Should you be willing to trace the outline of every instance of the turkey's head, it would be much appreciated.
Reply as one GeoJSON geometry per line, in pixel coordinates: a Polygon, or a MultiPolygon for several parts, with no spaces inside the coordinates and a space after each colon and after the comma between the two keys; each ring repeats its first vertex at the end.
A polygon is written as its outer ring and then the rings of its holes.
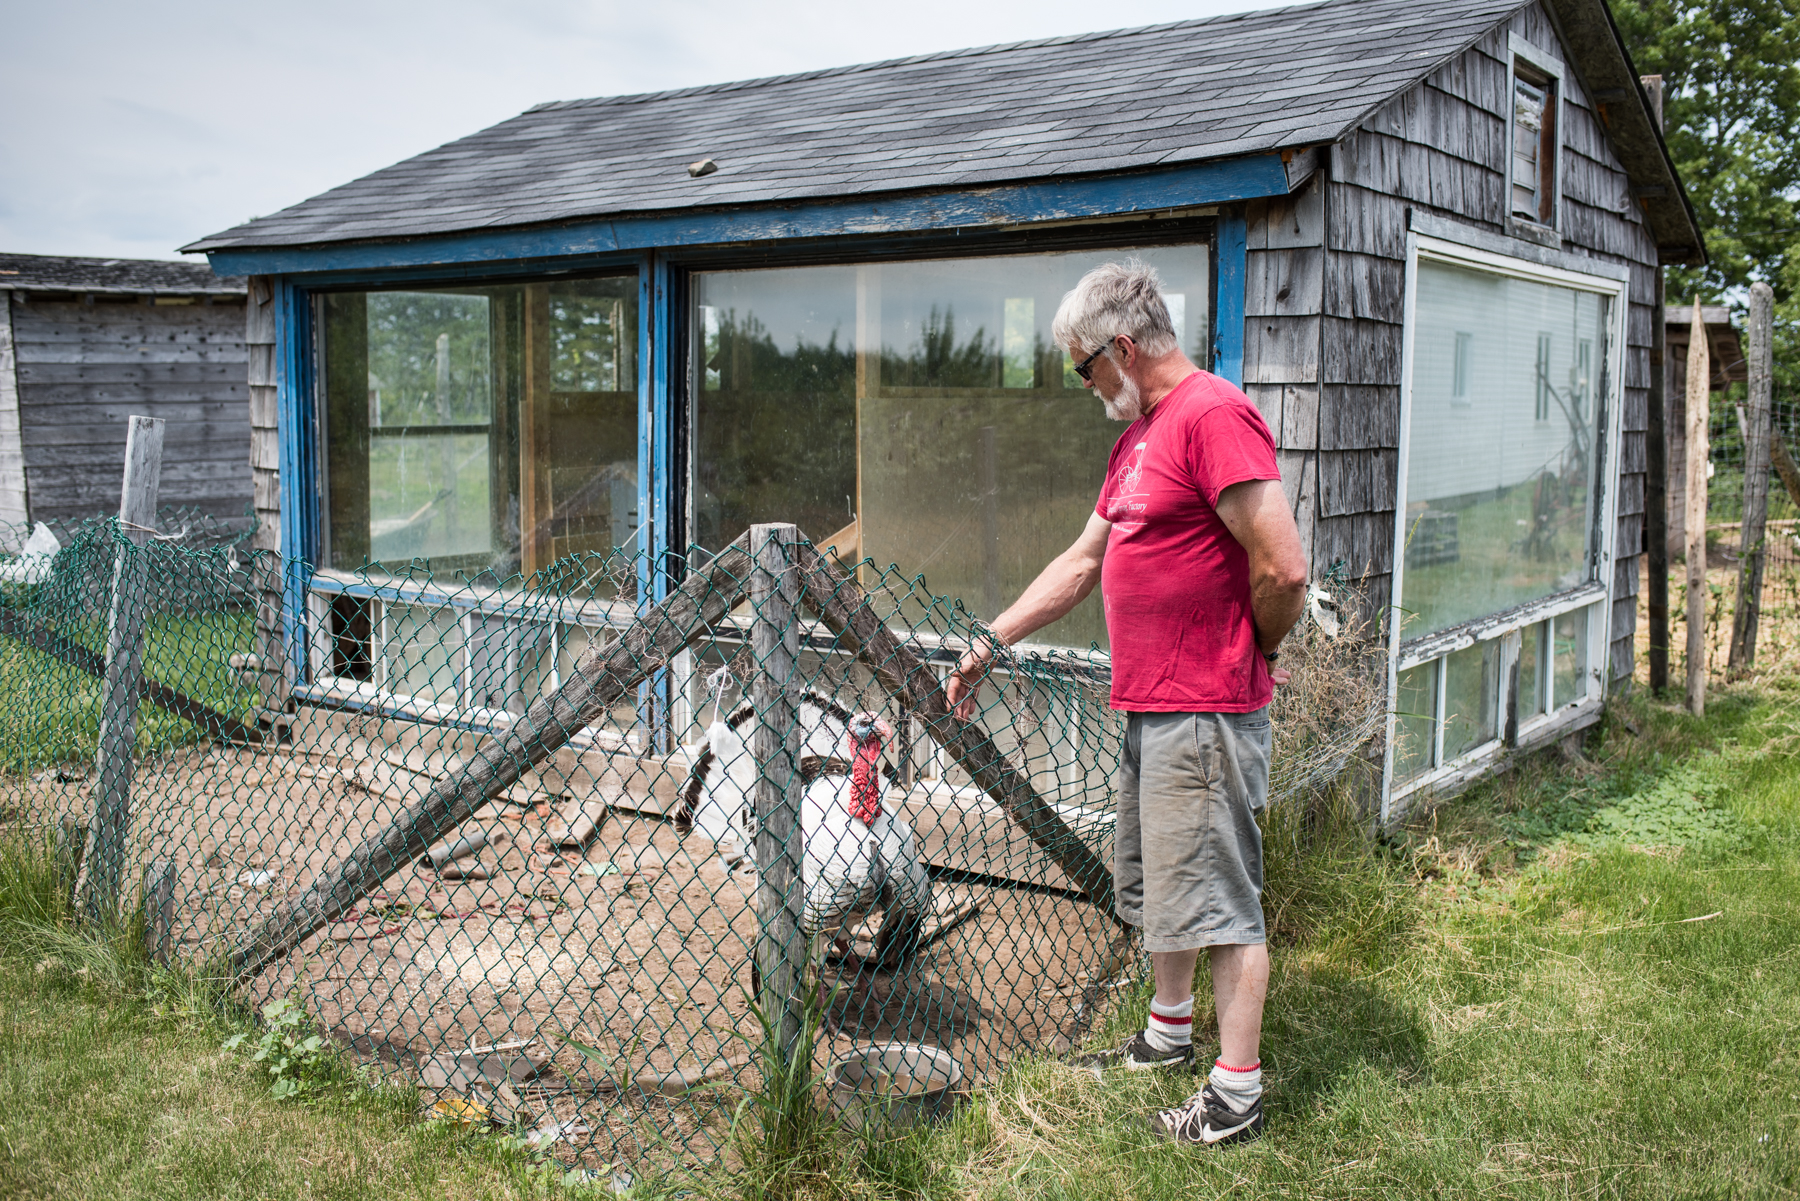
{"type": "Polygon", "coordinates": [[[871,824],[882,814],[881,799],[882,787],[879,770],[879,759],[885,741],[893,736],[893,728],[873,712],[860,712],[852,716],[848,724],[848,740],[853,759],[850,793],[847,808],[851,816],[867,825],[871,824]]]}

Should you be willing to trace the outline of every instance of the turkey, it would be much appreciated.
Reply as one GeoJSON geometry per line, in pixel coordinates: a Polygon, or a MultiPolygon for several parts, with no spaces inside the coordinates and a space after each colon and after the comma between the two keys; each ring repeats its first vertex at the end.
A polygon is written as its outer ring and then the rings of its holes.
{"type": "MultiPolygon", "coordinates": [[[[932,883],[918,855],[913,831],[904,819],[883,809],[882,747],[894,731],[874,713],[852,714],[828,698],[809,692],[802,696],[797,716],[803,735],[799,765],[804,786],[801,809],[803,910],[802,931],[812,938],[815,960],[833,942],[841,953],[848,950],[848,932],[878,909],[884,918],[873,949],[880,965],[891,969],[903,962],[914,947],[932,906],[932,883]]],[[[747,703],[709,727],[704,751],[696,758],[674,817],[678,830],[696,831],[715,842],[728,864],[754,852],[755,817],[754,792],[760,769],[743,736],[755,713],[747,703]]]]}

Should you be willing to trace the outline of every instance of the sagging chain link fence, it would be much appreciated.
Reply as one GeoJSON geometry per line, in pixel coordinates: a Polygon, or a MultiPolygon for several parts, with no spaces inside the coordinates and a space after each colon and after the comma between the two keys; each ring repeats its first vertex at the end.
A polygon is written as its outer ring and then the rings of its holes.
{"type": "MultiPolygon", "coordinates": [[[[52,554],[0,562],[0,823],[57,831],[89,916],[142,906],[153,954],[232,980],[248,1000],[296,999],[344,1048],[398,1078],[528,1127],[570,1161],[708,1162],[723,1151],[737,1102],[762,1079],[760,1009],[848,1115],[869,1104],[947,1107],[1021,1053],[1068,1049],[1142,964],[1112,913],[1110,859],[1119,719],[1107,706],[1109,669],[1102,653],[1014,648],[991,675],[973,721],[946,711],[942,681],[981,628],[966,610],[895,570],[841,562],[787,526],[758,526],[715,556],[694,552],[678,572],[627,553],[566,558],[530,579],[302,570],[227,539],[134,538],[115,521],[90,521],[52,554]],[[807,998],[825,1004],[816,1046],[797,1045],[807,998]],[[304,621],[286,621],[270,585],[303,599],[304,621]]],[[[1276,769],[1276,796],[1318,785],[1366,750],[1383,714],[1375,685],[1305,701],[1276,769]]]]}

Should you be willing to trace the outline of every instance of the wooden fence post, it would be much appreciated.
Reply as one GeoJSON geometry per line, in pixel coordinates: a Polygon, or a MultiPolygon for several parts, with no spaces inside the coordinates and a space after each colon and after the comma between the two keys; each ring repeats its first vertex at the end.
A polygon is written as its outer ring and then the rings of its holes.
{"type": "Polygon", "coordinates": [[[1765,560],[1765,539],[1770,463],[1773,295],[1770,285],[1758,281],[1750,290],[1747,406],[1745,410],[1745,457],[1739,579],[1728,665],[1733,674],[1753,669],[1765,560]]]}
{"type": "Polygon", "coordinates": [[[1706,519],[1708,486],[1710,365],[1707,332],[1698,297],[1693,302],[1686,380],[1686,494],[1685,498],[1687,663],[1686,706],[1695,716],[1703,716],[1707,678],[1705,634],[1706,620],[1706,519]]]}
{"type": "Polygon", "coordinates": [[[117,549],[108,617],[108,638],[97,756],[97,771],[86,868],[83,914],[90,923],[100,923],[115,915],[131,819],[132,757],[142,671],[142,638],[148,610],[149,566],[143,550],[154,528],[163,443],[163,421],[134,415],[128,421],[120,517],[121,532],[129,544],[117,549]]]}
{"type": "Polygon", "coordinates": [[[755,795],[759,933],[755,955],[760,985],[759,1004],[771,1019],[779,1012],[779,1046],[788,1065],[803,1071],[811,1049],[796,1047],[802,1028],[802,992],[808,947],[801,925],[803,902],[801,799],[803,785],[798,771],[797,682],[799,576],[797,527],[790,524],[759,524],[751,526],[750,543],[754,566],[750,577],[751,644],[756,666],[749,691],[756,716],[749,747],[759,770],[755,795]]]}
{"type": "MultiPolygon", "coordinates": [[[[1644,548],[1647,559],[1648,683],[1654,695],[1666,691],[1669,685],[1669,594],[1668,467],[1665,271],[1659,261],[1654,270],[1649,387],[1647,393],[1646,478],[1644,548]]],[[[1660,127],[1663,96],[1663,77],[1654,74],[1641,79],[1660,127]]]]}
{"type": "Polygon", "coordinates": [[[176,873],[175,864],[168,860],[156,860],[146,880],[145,899],[146,946],[152,962],[162,966],[167,966],[171,951],[174,893],[176,873]]]}

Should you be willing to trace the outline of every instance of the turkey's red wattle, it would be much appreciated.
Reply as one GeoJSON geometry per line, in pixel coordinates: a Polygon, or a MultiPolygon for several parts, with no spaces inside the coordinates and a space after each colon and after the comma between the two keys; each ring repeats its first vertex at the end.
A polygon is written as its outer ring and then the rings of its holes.
{"type": "Polygon", "coordinates": [[[847,809],[852,816],[866,825],[872,824],[882,813],[881,792],[878,763],[882,742],[878,736],[872,735],[865,740],[856,743],[849,798],[847,809]]]}

